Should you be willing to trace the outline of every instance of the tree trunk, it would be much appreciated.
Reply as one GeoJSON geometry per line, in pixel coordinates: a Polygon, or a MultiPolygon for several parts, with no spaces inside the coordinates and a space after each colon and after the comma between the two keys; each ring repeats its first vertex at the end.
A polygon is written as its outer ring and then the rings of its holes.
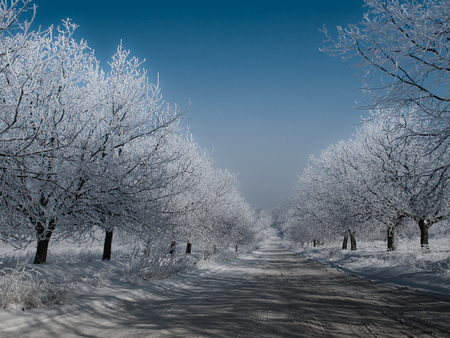
{"type": "Polygon", "coordinates": [[[314,240],[313,241],[313,247],[316,247],[317,242],[316,244],[316,242],[318,241],[314,240]]]}
{"type": "Polygon", "coordinates": [[[45,234],[45,239],[38,240],[36,253],[34,261],[34,264],[41,264],[46,263],[47,257],[48,247],[50,239],[52,232],[47,232],[46,236],[45,234]]]}
{"type": "Polygon", "coordinates": [[[176,247],[176,242],[174,239],[171,244],[171,247],[169,252],[172,256],[174,254],[176,247]]]}
{"type": "Polygon", "coordinates": [[[388,227],[387,232],[387,250],[390,251],[395,251],[396,248],[395,243],[395,231],[394,233],[395,228],[393,227],[388,227]]]}
{"type": "Polygon", "coordinates": [[[189,241],[187,244],[186,252],[187,254],[191,254],[191,251],[192,245],[189,241]]]}
{"type": "Polygon", "coordinates": [[[106,234],[104,244],[104,248],[102,260],[110,260],[111,258],[112,241],[113,235],[113,231],[110,231],[106,230],[106,234]]]}
{"type": "Polygon", "coordinates": [[[40,223],[36,226],[37,236],[37,240],[38,240],[36,253],[34,261],[34,264],[41,264],[46,263],[49,243],[53,231],[50,229],[45,229],[45,227],[40,223]]]}
{"type": "Polygon", "coordinates": [[[357,250],[356,241],[355,235],[353,231],[351,231],[350,234],[351,250],[352,251],[353,251],[357,250]]]}
{"type": "Polygon", "coordinates": [[[419,227],[421,232],[421,241],[420,241],[423,252],[428,253],[429,251],[428,236],[428,232],[429,226],[427,222],[424,221],[426,220],[420,219],[418,222],[419,227]]]}
{"type": "Polygon", "coordinates": [[[149,238],[146,243],[146,244],[144,252],[146,257],[148,258],[150,257],[151,245],[151,241],[149,238]]]}
{"type": "Polygon", "coordinates": [[[348,238],[348,231],[344,232],[344,237],[342,246],[342,250],[347,250],[348,238]]]}
{"type": "Polygon", "coordinates": [[[239,251],[238,250],[238,245],[236,243],[235,248],[235,252],[239,251]]]}

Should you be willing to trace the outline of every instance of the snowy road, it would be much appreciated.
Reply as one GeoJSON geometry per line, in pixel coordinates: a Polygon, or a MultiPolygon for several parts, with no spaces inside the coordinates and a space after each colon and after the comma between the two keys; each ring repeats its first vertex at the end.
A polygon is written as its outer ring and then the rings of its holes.
{"type": "Polygon", "coordinates": [[[13,316],[1,327],[0,337],[109,337],[285,337],[450,337],[450,298],[418,294],[368,281],[316,264],[284,249],[279,238],[273,233],[260,250],[251,255],[237,260],[211,273],[176,277],[175,282],[165,281],[128,293],[126,297],[118,293],[89,303],[89,299],[84,299],[85,305],[76,305],[50,310],[41,310],[30,316],[27,325],[20,325],[27,317],[22,318],[15,323],[13,316]]]}

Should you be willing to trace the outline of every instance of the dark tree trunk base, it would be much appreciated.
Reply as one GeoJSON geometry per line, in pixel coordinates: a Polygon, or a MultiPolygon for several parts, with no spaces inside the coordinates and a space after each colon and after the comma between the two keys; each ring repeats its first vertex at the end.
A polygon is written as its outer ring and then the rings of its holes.
{"type": "Polygon", "coordinates": [[[350,237],[351,247],[351,251],[355,251],[357,250],[356,239],[353,231],[351,232],[350,233],[350,237]]]}
{"type": "Polygon", "coordinates": [[[387,251],[395,251],[395,245],[394,228],[388,228],[387,233],[387,251]]]}
{"type": "Polygon", "coordinates": [[[173,255],[176,249],[176,242],[174,239],[171,244],[171,247],[169,252],[172,256],[173,255]]]}
{"type": "Polygon", "coordinates": [[[342,247],[342,250],[347,250],[348,240],[348,232],[346,232],[345,231],[344,236],[342,247]]]}
{"type": "Polygon", "coordinates": [[[423,252],[428,253],[429,253],[428,233],[429,226],[427,222],[424,221],[426,220],[420,219],[418,222],[419,227],[421,232],[421,247],[423,252]]]}
{"type": "Polygon", "coordinates": [[[113,231],[110,231],[106,230],[106,234],[105,238],[103,255],[102,260],[110,260],[111,258],[112,245],[113,231]]]}
{"type": "Polygon", "coordinates": [[[191,254],[192,244],[188,242],[187,245],[186,252],[187,254],[191,254]]]}
{"type": "Polygon", "coordinates": [[[51,226],[53,225],[53,228],[47,229],[40,223],[38,223],[36,227],[38,243],[37,242],[36,256],[35,254],[34,264],[42,264],[46,263],[49,243],[54,227],[54,222],[50,222],[51,226]]]}
{"type": "Polygon", "coordinates": [[[35,254],[34,264],[42,264],[46,263],[47,257],[48,247],[50,239],[48,235],[48,237],[47,239],[39,240],[37,245],[36,256],[35,254]]]}

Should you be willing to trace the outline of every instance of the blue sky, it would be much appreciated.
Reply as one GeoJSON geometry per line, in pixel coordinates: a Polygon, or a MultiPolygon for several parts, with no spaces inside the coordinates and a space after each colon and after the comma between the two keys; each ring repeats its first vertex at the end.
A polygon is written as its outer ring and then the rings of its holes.
{"type": "Polygon", "coordinates": [[[123,46],[140,59],[147,59],[144,64],[151,80],[155,82],[158,73],[165,102],[176,103],[183,109],[188,109],[190,99],[192,106],[188,113],[189,120],[184,121],[202,148],[213,150],[215,165],[238,173],[244,195],[254,208],[267,208],[282,205],[292,193],[292,189],[307,163],[309,154],[318,154],[331,143],[350,138],[355,131],[361,115],[366,116],[366,112],[355,109],[355,101],[370,100],[358,90],[360,83],[350,63],[319,51],[325,37],[319,30],[325,23],[331,33],[336,37],[336,26],[360,22],[365,11],[363,0],[301,0],[253,1],[189,0],[142,0],[126,1],[104,0],[33,0],[38,7],[35,22],[43,27],[61,24],[61,20],[68,18],[79,25],[76,37],[86,39],[106,70],[108,61],[122,39],[123,46]]]}

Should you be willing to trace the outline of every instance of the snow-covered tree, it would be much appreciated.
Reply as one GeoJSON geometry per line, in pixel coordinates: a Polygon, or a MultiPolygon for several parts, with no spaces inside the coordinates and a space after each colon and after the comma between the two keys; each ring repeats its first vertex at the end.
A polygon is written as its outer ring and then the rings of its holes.
{"type": "Polygon", "coordinates": [[[405,112],[401,118],[388,113],[383,116],[378,111],[376,119],[366,121],[363,126],[353,138],[330,146],[318,157],[311,157],[312,164],[301,176],[291,214],[305,220],[325,233],[325,229],[334,229],[346,235],[354,231],[349,225],[364,234],[377,233],[383,226],[387,233],[388,243],[388,250],[395,250],[395,230],[410,219],[418,222],[421,233],[421,246],[428,251],[428,229],[431,225],[448,217],[448,184],[449,180],[447,167],[448,155],[437,152],[429,152],[425,139],[409,136],[405,128],[397,128],[400,123],[411,124],[416,117],[414,113],[405,112]]]}
{"type": "Polygon", "coordinates": [[[425,0],[421,1],[411,0],[365,0],[368,10],[360,24],[351,24],[346,28],[338,27],[338,40],[333,40],[324,29],[329,39],[329,44],[322,49],[334,55],[342,55],[346,58],[358,57],[360,61],[357,68],[360,68],[365,90],[374,97],[373,107],[377,109],[394,109],[399,112],[406,107],[416,109],[433,118],[446,120],[449,114],[448,107],[449,95],[448,86],[450,78],[450,66],[448,33],[450,26],[450,2],[440,0],[425,0]]]}
{"type": "Polygon", "coordinates": [[[334,40],[324,27],[328,41],[323,50],[333,55],[341,55],[344,59],[357,58],[364,91],[373,97],[373,103],[362,108],[374,109],[371,118],[365,121],[353,139],[329,146],[318,158],[312,157],[312,165],[301,175],[296,197],[289,217],[291,224],[296,218],[306,220],[318,229],[339,228],[336,224],[357,224],[359,231],[372,231],[381,227],[387,231],[388,250],[395,250],[394,234],[397,228],[410,219],[418,223],[421,234],[421,246],[428,251],[428,229],[431,225],[448,217],[448,190],[450,158],[448,154],[450,129],[449,93],[450,67],[449,54],[450,2],[438,0],[365,0],[368,10],[361,23],[346,28],[338,27],[338,39],[334,40]]]}
{"type": "MultiPolygon", "coordinates": [[[[372,158],[370,167],[374,172],[373,176],[379,178],[368,187],[377,201],[377,206],[383,210],[378,212],[378,219],[388,226],[388,236],[392,242],[395,228],[404,222],[406,218],[410,218],[418,223],[421,233],[421,245],[426,251],[428,246],[428,229],[431,225],[448,217],[448,190],[449,174],[447,164],[449,160],[447,153],[430,152],[427,142],[427,138],[410,136],[405,128],[398,128],[398,124],[412,125],[417,117],[414,112],[405,112],[401,118],[388,113],[383,116],[378,112],[378,118],[364,125],[357,136],[364,144],[365,148],[372,158]]],[[[389,249],[395,249],[392,245],[389,249]]]]}
{"type": "MultiPolygon", "coordinates": [[[[328,44],[323,50],[333,55],[342,55],[345,59],[356,57],[360,60],[358,66],[364,86],[364,91],[373,97],[373,102],[364,108],[376,109],[375,117],[384,120],[389,116],[390,125],[388,129],[390,143],[403,149],[403,155],[395,148],[397,165],[402,168],[399,173],[394,172],[396,182],[404,187],[407,192],[411,215],[419,224],[422,235],[422,245],[427,246],[427,228],[436,221],[443,218],[442,211],[447,200],[443,193],[447,175],[447,169],[450,164],[448,154],[450,129],[449,90],[450,70],[448,33],[450,25],[450,2],[440,0],[426,0],[422,1],[408,0],[364,0],[369,9],[365,14],[362,22],[356,25],[350,25],[346,28],[338,27],[338,39],[334,41],[324,28],[329,39],[328,44]],[[412,186],[423,187],[412,192],[404,186],[405,179],[412,186]],[[415,161],[412,171],[411,163],[414,153],[421,154],[415,161]],[[395,142],[394,137],[401,138],[395,142]]],[[[380,161],[380,153],[376,150],[376,155],[380,161]]],[[[398,221],[403,219],[401,210],[398,221]]]]}
{"type": "Polygon", "coordinates": [[[46,263],[49,241],[61,238],[79,241],[94,235],[95,229],[99,227],[106,232],[103,259],[110,259],[113,231],[117,229],[124,233],[138,235],[147,241],[156,237],[163,239],[167,237],[191,239],[211,245],[232,242],[235,247],[249,236],[248,227],[254,223],[253,212],[240,193],[235,175],[226,170],[214,169],[209,155],[202,151],[194,141],[181,135],[178,122],[183,113],[176,107],[163,103],[158,82],[151,84],[140,62],[120,45],[109,63],[110,70],[105,73],[84,40],[76,41],[72,36],[77,26],[68,20],[56,30],[30,31],[30,23],[20,22],[19,17],[29,6],[30,1],[0,1],[0,173],[1,239],[19,247],[37,239],[36,263],[46,263]]]}
{"type": "Polygon", "coordinates": [[[180,177],[180,183],[185,187],[183,192],[174,199],[172,204],[173,216],[171,221],[173,225],[172,241],[179,239],[186,240],[189,253],[192,249],[193,244],[199,246],[203,249],[210,247],[233,244],[235,248],[248,235],[247,230],[254,222],[253,211],[240,193],[236,175],[226,170],[213,168],[210,155],[206,152],[201,150],[191,137],[184,140],[189,149],[190,164],[189,171],[180,177]]]}
{"type": "Polygon", "coordinates": [[[141,69],[141,63],[135,58],[129,58],[129,51],[125,51],[120,44],[109,65],[111,69],[101,83],[95,119],[83,142],[83,151],[78,168],[79,174],[75,186],[77,190],[75,204],[89,205],[90,213],[84,212],[82,206],[80,213],[85,223],[95,223],[106,231],[104,259],[110,259],[112,235],[116,225],[131,229],[143,224],[144,219],[142,211],[149,207],[152,200],[162,198],[154,194],[149,197],[150,191],[163,190],[167,191],[168,180],[173,176],[181,173],[168,172],[168,165],[179,158],[177,152],[168,145],[167,138],[170,134],[176,132],[176,125],[181,115],[179,109],[164,104],[161,97],[159,85],[150,84],[145,70],[141,69]],[[86,213],[90,219],[86,220],[86,213]]]}
{"type": "Polygon", "coordinates": [[[365,188],[366,170],[364,163],[361,159],[365,156],[361,143],[354,140],[350,140],[331,145],[318,157],[311,156],[312,166],[308,167],[299,178],[296,197],[292,204],[296,210],[294,214],[299,215],[319,228],[325,236],[329,236],[330,232],[338,233],[344,236],[344,241],[349,234],[352,239],[352,248],[356,249],[355,232],[364,235],[368,234],[377,223],[372,220],[368,207],[370,203],[370,195],[365,188]]]}
{"type": "MultiPolygon", "coordinates": [[[[21,214],[21,222],[6,222],[3,234],[13,236],[19,232],[23,239],[27,237],[26,229],[34,231],[37,237],[38,243],[36,262],[45,261],[46,249],[51,235],[63,213],[63,205],[67,192],[64,183],[72,173],[71,158],[77,150],[77,139],[92,119],[91,98],[95,91],[92,80],[97,72],[97,62],[84,41],[77,42],[71,37],[76,26],[67,20],[63,27],[58,29],[58,35],[54,37],[52,28],[42,32],[28,32],[26,27],[16,35],[2,36],[5,51],[0,58],[2,71],[0,75],[2,100],[0,110],[1,118],[0,145],[3,163],[3,178],[2,182],[6,188],[3,194],[4,213],[12,215],[21,214]],[[20,193],[9,193],[12,188],[16,189],[20,193]],[[16,48],[15,43],[22,44],[21,48],[16,48]]],[[[7,220],[18,220],[14,217],[7,220]]]]}

